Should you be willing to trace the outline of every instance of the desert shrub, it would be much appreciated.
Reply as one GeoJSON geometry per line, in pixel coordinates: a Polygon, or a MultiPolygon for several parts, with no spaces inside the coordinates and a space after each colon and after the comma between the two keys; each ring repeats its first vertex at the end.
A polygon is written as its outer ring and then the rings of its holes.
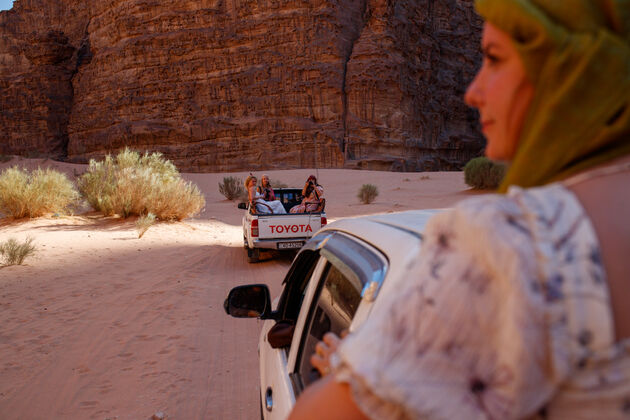
{"type": "Polygon", "coordinates": [[[373,202],[378,195],[378,189],[375,185],[371,184],[363,184],[360,188],[358,192],[357,196],[362,203],[367,204],[373,202]]]}
{"type": "Polygon", "coordinates": [[[29,237],[23,242],[18,242],[16,239],[12,238],[0,243],[0,255],[2,258],[3,265],[21,265],[26,257],[34,254],[36,249],[32,243],[33,239],[29,237]]]}
{"type": "Polygon", "coordinates": [[[424,175],[420,177],[420,180],[427,180],[431,179],[429,175],[424,175]]]}
{"type": "Polygon", "coordinates": [[[469,161],[464,168],[464,175],[466,184],[476,189],[496,189],[500,184],[506,172],[506,167],[504,164],[496,163],[485,157],[478,157],[469,161]]]}
{"type": "Polygon", "coordinates": [[[108,154],[103,161],[90,160],[88,170],[77,179],[79,189],[90,205],[96,210],[106,215],[119,215],[125,218],[134,215],[142,216],[151,213],[160,220],[178,220],[198,214],[205,205],[205,200],[198,187],[190,182],[184,181],[173,163],[163,157],[161,153],[143,154],[126,149],[114,157],[108,154]]]}
{"type": "Polygon", "coordinates": [[[13,167],[5,170],[0,174],[0,213],[16,218],[29,217],[38,217],[51,213],[63,213],[67,211],[77,202],[79,195],[71,181],[63,173],[50,169],[37,169],[30,173],[25,169],[13,167]]]}
{"type": "Polygon", "coordinates": [[[219,183],[219,192],[223,195],[229,200],[233,200],[242,198],[246,193],[245,189],[243,185],[243,181],[239,178],[230,176],[223,178],[223,183],[219,183]]]}
{"type": "Polygon", "coordinates": [[[135,225],[138,232],[138,238],[141,238],[148,229],[155,223],[156,219],[155,215],[152,213],[148,213],[148,214],[140,216],[136,221],[135,225]]]}

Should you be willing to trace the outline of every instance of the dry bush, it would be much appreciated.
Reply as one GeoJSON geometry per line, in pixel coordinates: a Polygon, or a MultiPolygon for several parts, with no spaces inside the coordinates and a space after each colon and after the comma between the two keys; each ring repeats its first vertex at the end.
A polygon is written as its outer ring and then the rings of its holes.
{"type": "Polygon", "coordinates": [[[223,178],[223,183],[219,183],[219,192],[223,195],[229,200],[242,199],[246,194],[245,188],[243,186],[243,181],[239,178],[230,176],[223,178]]]}
{"type": "Polygon", "coordinates": [[[420,180],[429,180],[430,178],[430,176],[428,175],[424,175],[420,177],[420,180]]]}
{"type": "Polygon", "coordinates": [[[32,245],[33,239],[29,237],[22,243],[13,238],[10,238],[6,241],[0,243],[0,256],[2,256],[3,265],[21,265],[25,258],[34,254],[36,249],[34,245],[32,245]]]}
{"type": "Polygon", "coordinates": [[[362,203],[367,204],[372,203],[379,194],[378,189],[375,185],[371,184],[363,184],[360,188],[358,192],[357,196],[362,203]]]}
{"type": "Polygon", "coordinates": [[[464,176],[466,184],[476,189],[497,189],[505,175],[507,169],[504,164],[496,163],[485,157],[478,157],[469,161],[464,168],[464,176]]]}
{"type": "Polygon", "coordinates": [[[155,215],[152,213],[148,213],[147,215],[143,215],[139,217],[136,221],[135,225],[138,232],[138,238],[141,238],[151,226],[155,223],[156,219],[155,215]]]}
{"type": "Polygon", "coordinates": [[[134,215],[142,216],[151,213],[160,220],[178,220],[198,214],[205,205],[205,200],[197,186],[182,179],[176,167],[159,153],[141,155],[137,152],[126,149],[114,157],[109,155],[102,161],[90,160],[88,171],[78,178],[78,187],[92,208],[107,215],[117,214],[125,218],[134,215]]]}
{"type": "Polygon", "coordinates": [[[65,213],[77,202],[79,195],[71,181],[63,173],[50,169],[37,169],[30,173],[25,169],[13,167],[5,170],[0,174],[0,213],[14,218],[37,217],[52,213],[65,213]]]}

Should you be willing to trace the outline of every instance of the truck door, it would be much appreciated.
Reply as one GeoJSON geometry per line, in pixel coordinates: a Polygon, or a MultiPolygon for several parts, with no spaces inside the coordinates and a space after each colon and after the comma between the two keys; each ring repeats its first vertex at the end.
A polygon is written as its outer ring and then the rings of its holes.
{"type": "MultiPolygon", "coordinates": [[[[284,420],[288,416],[295,401],[294,389],[290,381],[289,372],[287,368],[287,360],[291,347],[279,348],[272,348],[268,341],[267,335],[276,322],[268,319],[263,326],[259,346],[260,352],[260,368],[262,417],[266,420],[284,420]]],[[[285,280],[285,286],[279,300],[277,310],[282,314],[281,319],[286,320],[297,321],[302,306],[308,299],[309,294],[312,295],[312,285],[318,284],[326,263],[317,250],[299,253],[285,280]]]]}

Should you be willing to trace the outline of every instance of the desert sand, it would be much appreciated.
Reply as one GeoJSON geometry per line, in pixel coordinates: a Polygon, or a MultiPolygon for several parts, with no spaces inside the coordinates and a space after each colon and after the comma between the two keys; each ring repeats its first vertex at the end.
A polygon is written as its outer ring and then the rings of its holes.
{"type": "MultiPolygon", "coordinates": [[[[147,419],[160,411],[169,419],[257,419],[259,414],[257,343],[261,320],[231,318],[224,313],[222,304],[229,290],[239,284],[266,283],[274,296],[281,292],[281,282],[291,262],[291,254],[267,253],[259,264],[248,264],[243,246],[241,220],[244,211],[218,193],[218,184],[227,174],[245,179],[246,173],[218,174],[183,174],[199,186],[208,204],[199,216],[177,223],[154,224],[139,240],[133,219],[107,218],[94,212],[27,220],[0,219],[0,240],[33,238],[38,251],[21,266],[0,267],[0,419],[147,419]]],[[[460,172],[400,173],[327,169],[268,171],[272,180],[280,180],[291,186],[301,186],[310,173],[318,174],[326,193],[328,222],[345,217],[414,209],[448,207],[471,194],[460,172]],[[377,184],[380,193],[375,202],[364,206],[355,196],[363,183],[377,184]]],[[[0,165],[0,170],[13,165],[52,167],[72,175],[86,167],[52,161],[17,158],[0,165]]]]}

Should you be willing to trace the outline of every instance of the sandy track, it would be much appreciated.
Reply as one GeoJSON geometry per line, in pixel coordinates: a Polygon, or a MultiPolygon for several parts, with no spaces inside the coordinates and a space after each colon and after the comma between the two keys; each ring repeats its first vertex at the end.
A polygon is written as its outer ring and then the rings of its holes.
{"type": "MultiPolygon", "coordinates": [[[[175,224],[157,224],[139,240],[132,222],[92,214],[27,221],[0,221],[0,239],[34,237],[38,251],[25,265],[0,268],[0,419],[146,419],[160,410],[171,419],[258,419],[258,366],[257,345],[260,321],[234,319],[225,315],[221,304],[229,289],[238,284],[268,283],[274,296],[281,292],[280,284],[291,262],[288,256],[277,255],[258,264],[248,265],[242,245],[241,212],[217,193],[217,183],[225,174],[186,174],[202,188],[208,202],[205,210],[197,219],[175,224]]],[[[328,216],[333,219],[355,215],[420,208],[449,206],[467,194],[460,173],[422,174],[383,173],[362,171],[320,170],[320,179],[326,190],[328,216]],[[376,184],[382,193],[373,205],[358,205],[355,195],[359,185],[369,182],[376,184]]],[[[271,178],[290,182],[307,178],[308,170],[270,171],[271,178]]],[[[71,173],[80,166],[47,161],[22,161],[18,164],[52,166],[71,173]]]]}
{"type": "Polygon", "coordinates": [[[290,261],[285,256],[255,265],[248,265],[235,227],[217,222],[193,222],[186,226],[166,225],[152,227],[139,242],[130,222],[100,223],[82,219],[21,222],[15,234],[37,231],[37,245],[50,249],[45,256],[34,258],[27,267],[7,267],[0,270],[0,411],[3,419],[43,419],[47,418],[96,419],[144,419],[161,410],[174,419],[214,419],[219,418],[252,419],[257,413],[257,349],[258,321],[232,319],[223,313],[222,300],[233,285],[262,281],[269,283],[275,293],[290,261]],[[233,241],[211,243],[213,233],[220,234],[232,230],[233,241]],[[66,243],[64,236],[75,238],[75,246],[59,249],[55,242],[66,243]]]}

